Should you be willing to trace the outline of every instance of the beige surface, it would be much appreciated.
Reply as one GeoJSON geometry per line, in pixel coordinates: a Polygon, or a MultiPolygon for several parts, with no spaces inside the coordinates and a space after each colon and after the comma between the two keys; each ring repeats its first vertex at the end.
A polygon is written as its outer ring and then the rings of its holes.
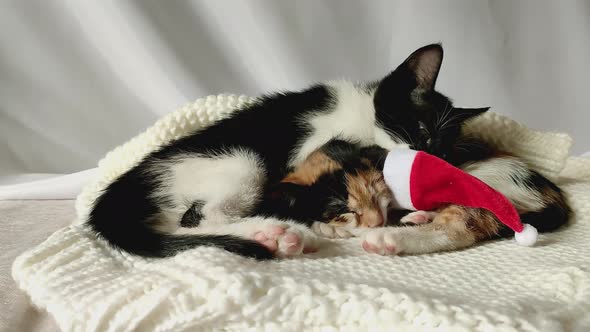
{"type": "Polygon", "coordinates": [[[0,331],[16,331],[20,332],[35,331],[43,332],[60,331],[53,319],[46,312],[38,310],[32,306],[27,295],[17,287],[11,276],[11,267],[15,258],[24,251],[42,242],[52,233],[60,228],[69,224],[74,217],[74,203],[70,200],[30,200],[26,201],[0,201],[0,297],[2,305],[0,312],[0,331]]]}
{"type": "Polygon", "coordinates": [[[215,248],[203,247],[188,250],[168,259],[146,259],[119,252],[98,239],[85,225],[74,224],[56,232],[41,244],[19,256],[12,267],[18,282],[39,307],[47,308],[64,331],[242,331],[250,329],[272,331],[388,331],[395,329],[406,331],[518,331],[539,332],[590,331],[590,241],[590,183],[578,181],[562,184],[576,214],[570,226],[553,233],[540,235],[538,244],[531,248],[516,245],[512,240],[491,241],[465,250],[428,255],[385,257],[364,253],[357,239],[330,241],[316,253],[293,259],[256,262],[215,248]]]}
{"type": "MultiPolygon", "coordinates": [[[[568,177],[576,180],[563,186],[576,213],[571,226],[551,234],[542,234],[535,248],[519,247],[512,240],[494,241],[461,251],[417,256],[385,257],[364,253],[358,239],[330,241],[316,253],[295,259],[256,262],[210,247],[195,248],[164,260],[144,259],[115,250],[95,236],[84,223],[76,223],[57,232],[41,244],[19,256],[13,266],[14,276],[36,304],[47,309],[65,331],[114,331],[127,330],[188,331],[264,329],[272,331],[333,330],[432,330],[573,331],[590,331],[590,263],[587,259],[590,252],[590,184],[581,182],[590,169],[590,163],[584,161],[571,163],[565,160],[572,140],[566,135],[535,132],[507,118],[491,114],[482,119],[480,135],[490,131],[489,139],[499,146],[515,148],[514,152],[551,179],[568,167],[568,177]]],[[[91,204],[102,188],[158,146],[225,115],[246,99],[233,94],[203,98],[161,119],[152,127],[111,152],[99,162],[99,174],[83,191],[76,201],[79,221],[83,222],[91,204]]]]}

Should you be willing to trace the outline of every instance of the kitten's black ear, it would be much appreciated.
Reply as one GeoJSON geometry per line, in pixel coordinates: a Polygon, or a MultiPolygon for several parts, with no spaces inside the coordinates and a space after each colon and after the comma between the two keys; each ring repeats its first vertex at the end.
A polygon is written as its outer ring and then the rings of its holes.
{"type": "Polygon", "coordinates": [[[453,110],[453,114],[457,116],[460,120],[462,122],[479,115],[484,113],[490,109],[490,107],[480,108],[460,108],[454,107],[453,110]]]}
{"type": "MultiPolygon", "coordinates": [[[[428,91],[433,89],[441,66],[443,55],[443,50],[441,44],[432,44],[423,47],[415,51],[400,65],[392,72],[380,81],[375,93],[374,102],[376,109],[388,110],[392,114],[396,113],[391,111],[399,108],[399,98],[405,99],[411,92],[417,89],[428,91]]],[[[397,115],[403,115],[399,111],[397,115]]]]}
{"type": "Polygon", "coordinates": [[[396,70],[409,70],[415,78],[417,86],[415,87],[427,90],[432,90],[435,85],[437,77],[439,73],[443,58],[443,47],[439,44],[432,44],[423,47],[413,52],[396,70]]]}

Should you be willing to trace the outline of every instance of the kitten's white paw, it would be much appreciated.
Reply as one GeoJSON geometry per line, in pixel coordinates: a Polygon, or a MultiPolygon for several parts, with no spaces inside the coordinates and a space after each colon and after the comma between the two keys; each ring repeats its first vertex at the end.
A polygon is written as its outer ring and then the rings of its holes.
{"type": "Polygon", "coordinates": [[[395,255],[401,252],[399,235],[394,228],[388,227],[371,229],[363,233],[362,238],[362,246],[365,251],[382,255],[395,255]]]}
{"type": "Polygon", "coordinates": [[[400,222],[406,224],[404,223],[422,224],[429,223],[435,218],[438,213],[437,212],[427,211],[418,211],[412,212],[400,219],[400,222]]]}
{"type": "Polygon", "coordinates": [[[349,238],[355,236],[348,230],[347,230],[345,226],[341,226],[335,225],[319,222],[314,222],[311,228],[315,234],[325,237],[330,238],[349,238]]]}
{"type": "Polygon", "coordinates": [[[313,252],[318,250],[317,237],[313,233],[288,224],[268,224],[266,225],[262,225],[260,229],[253,233],[252,238],[266,247],[278,257],[287,257],[299,255],[303,253],[313,252]]]}

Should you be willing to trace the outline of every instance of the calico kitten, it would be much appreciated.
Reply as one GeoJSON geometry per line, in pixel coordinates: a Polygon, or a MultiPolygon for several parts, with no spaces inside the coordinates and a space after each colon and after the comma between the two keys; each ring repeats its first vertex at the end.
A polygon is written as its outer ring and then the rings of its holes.
{"type": "Polygon", "coordinates": [[[333,139],[312,153],[298,166],[277,184],[270,186],[256,212],[257,214],[293,220],[312,228],[317,234],[330,237],[352,237],[353,229],[359,227],[378,227],[387,224],[388,213],[393,197],[383,178],[382,169],[386,150],[377,146],[363,147],[359,144],[337,139],[333,139]]]}
{"type": "MultiPolygon", "coordinates": [[[[273,199],[267,200],[280,207],[280,217],[293,217],[298,220],[302,217],[309,225],[313,220],[312,229],[322,236],[339,238],[359,235],[363,237],[362,246],[366,251],[385,255],[404,253],[419,254],[452,250],[468,247],[478,242],[504,236],[512,236],[513,232],[487,210],[450,204],[435,211],[419,211],[411,212],[400,219],[392,218],[391,213],[395,209],[394,200],[395,194],[387,188],[382,175],[383,164],[387,151],[378,147],[362,148],[357,144],[335,140],[319,149],[284,179],[288,185],[279,188],[273,199]],[[418,225],[415,227],[379,227],[384,226],[395,226],[398,222],[407,225],[418,225]],[[371,151],[369,158],[366,153],[367,149],[371,151]],[[306,210],[310,205],[314,208],[306,210]]],[[[527,188],[530,202],[524,202],[518,199],[512,201],[526,223],[543,222],[534,218],[552,216],[547,211],[557,210],[567,215],[569,210],[558,187],[534,174],[535,181],[527,188]],[[534,201],[544,208],[535,211],[529,208],[534,201]]],[[[465,170],[475,176],[485,176],[484,169],[492,170],[499,167],[489,160],[487,164],[470,163],[465,170]]],[[[522,171],[525,165],[512,157],[513,169],[522,171]]],[[[547,223],[538,230],[543,231],[553,230],[552,225],[547,223]]]]}

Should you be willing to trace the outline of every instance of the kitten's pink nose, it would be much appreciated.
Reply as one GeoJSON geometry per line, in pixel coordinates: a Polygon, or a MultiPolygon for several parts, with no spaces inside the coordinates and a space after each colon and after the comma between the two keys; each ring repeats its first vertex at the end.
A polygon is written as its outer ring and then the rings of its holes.
{"type": "Polygon", "coordinates": [[[365,226],[366,227],[371,227],[369,228],[382,226],[384,223],[384,218],[380,211],[366,211],[361,217],[361,224],[365,226]]]}

